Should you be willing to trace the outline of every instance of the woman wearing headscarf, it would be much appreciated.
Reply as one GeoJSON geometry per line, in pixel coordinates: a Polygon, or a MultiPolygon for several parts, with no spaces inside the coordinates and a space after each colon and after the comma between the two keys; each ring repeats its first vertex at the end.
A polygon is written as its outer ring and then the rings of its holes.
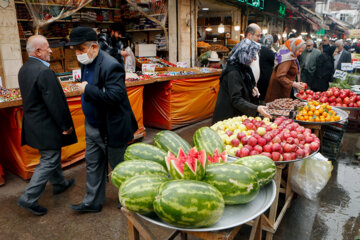
{"type": "Polygon", "coordinates": [[[273,43],[273,37],[270,35],[266,35],[261,41],[262,45],[259,56],[260,58],[260,77],[258,82],[257,85],[260,95],[260,100],[264,100],[270,80],[274,65],[275,51],[271,50],[273,43]]]}
{"type": "Polygon", "coordinates": [[[244,39],[235,46],[231,53],[227,64],[220,77],[220,88],[213,116],[213,123],[229,118],[242,115],[255,116],[258,112],[267,117],[271,117],[267,112],[266,106],[257,106],[258,99],[255,96],[257,93],[255,81],[250,65],[255,59],[260,47],[257,43],[249,39],[244,39]]]}
{"type": "Polygon", "coordinates": [[[272,73],[269,86],[266,93],[265,102],[271,102],[276,99],[283,98],[291,98],[291,91],[293,87],[299,91],[304,90],[305,83],[300,83],[300,76],[299,74],[300,70],[299,63],[297,57],[304,51],[305,47],[305,43],[302,39],[296,38],[291,38],[285,42],[284,47],[283,45],[275,55],[275,66],[272,73]]]}

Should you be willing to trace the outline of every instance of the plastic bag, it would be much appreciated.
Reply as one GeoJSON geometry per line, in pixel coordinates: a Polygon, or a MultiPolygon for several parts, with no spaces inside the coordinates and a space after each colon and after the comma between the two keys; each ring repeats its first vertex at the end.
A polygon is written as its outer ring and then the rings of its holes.
{"type": "Polygon", "coordinates": [[[326,185],[331,176],[331,172],[333,168],[331,161],[330,161],[319,153],[313,157],[302,160],[304,161],[295,162],[294,167],[292,172],[291,181],[292,190],[302,196],[306,197],[307,199],[314,200],[316,199],[318,194],[326,185]]]}
{"type": "Polygon", "coordinates": [[[130,47],[128,47],[124,50],[128,53],[128,55],[125,60],[125,72],[133,72],[131,73],[135,72],[136,68],[136,61],[135,56],[130,47]]]}

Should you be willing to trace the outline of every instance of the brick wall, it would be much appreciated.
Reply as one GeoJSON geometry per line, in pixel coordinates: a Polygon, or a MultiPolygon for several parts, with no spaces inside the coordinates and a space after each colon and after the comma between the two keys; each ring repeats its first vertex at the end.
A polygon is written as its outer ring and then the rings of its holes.
{"type": "Polygon", "coordinates": [[[18,83],[17,76],[19,70],[22,65],[22,60],[20,42],[17,21],[14,0],[10,0],[10,5],[6,8],[0,7],[0,75],[2,78],[2,83],[4,87],[10,88],[14,88],[18,87],[18,83]]]}

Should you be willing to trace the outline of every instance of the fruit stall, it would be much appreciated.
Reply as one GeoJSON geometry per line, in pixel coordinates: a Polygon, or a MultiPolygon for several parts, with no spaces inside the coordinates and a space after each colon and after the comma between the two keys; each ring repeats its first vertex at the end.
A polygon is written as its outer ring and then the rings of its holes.
{"type": "Polygon", "coordinates": [[[250,239],[261,239],[262,230],[267,231],[267,238],[271,240],[294,196],[290,182],[294,164],[316,154],[320,148],[320,140],[310,129],[300,125],[296,119],[290,119],[283,116],[271,120],[267,118],[240,116],[215,123],[212,127],[203,127],[194,132],[192,145],[172,131],[164,130],[157,133],[153,140],[153,144],[137,143],[130,145],[125,152],[124,162],[119,164],[111,173],[112,184],[119,190],[119,198],[123,212],[128,219],[130,239],[136,239],[139,235],[149,239],[156,239],[155,235],[145,226],[144,221],[174,230],[172,237],[191,235],[206,239],[224,238],[233,240],[242,224],[248,224],[252,226],[250,239]],[[279,200],[284,193],[285,202],[282,206],[279,200]],[[284,169],[287,173],[287,178],[283,180],[284,169]],[[233,214],[241,210],[241,214],[233,214]]]}

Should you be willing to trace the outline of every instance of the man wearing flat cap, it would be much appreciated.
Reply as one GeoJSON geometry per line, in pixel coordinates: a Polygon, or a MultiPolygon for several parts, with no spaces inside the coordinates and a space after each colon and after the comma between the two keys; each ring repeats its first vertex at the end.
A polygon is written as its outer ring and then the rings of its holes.
{"type": "Polygon", "coordinates": [[[112,169],[122,161],[128,142],[132,140],[134,132],[138,129],[137,123],[131,108],[126,89],[125,82],[125,74],[123,65],[114,58],[99,48],[96,32],[92,28],[86,27],[78,27],[73,29],[70,35],[70,41],[68,45],[73,46],[77,55],[77,59],[81,64],[82,83],[77,84],[82,94],[82,107],[85,117],[86,147],[85,153],[86,169],[86,194],[81,204],[71,205],[71,209],[77,212],[100,212],[105,200],[105,189],[108,161],[112,169]]]}

